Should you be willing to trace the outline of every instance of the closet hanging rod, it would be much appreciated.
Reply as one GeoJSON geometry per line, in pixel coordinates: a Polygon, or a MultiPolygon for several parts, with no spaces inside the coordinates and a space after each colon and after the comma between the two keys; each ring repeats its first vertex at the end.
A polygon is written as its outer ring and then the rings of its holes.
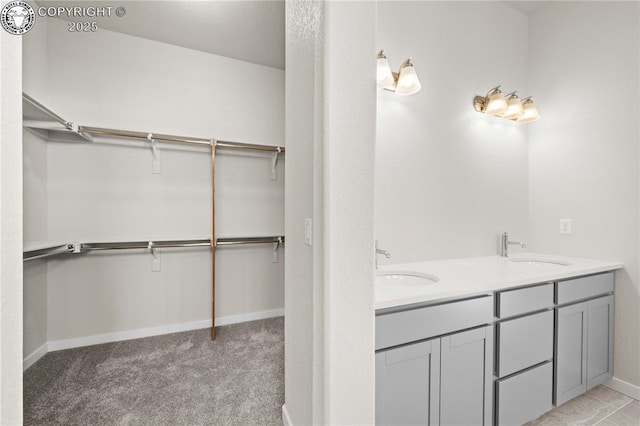
{"type": "MultiPolygon", "coordinates": [[[[86,139],[86,135],[110,136],[117,137],[148,140],[149,133],[96,127],[77,125],[64,119],[42,104],[23,92],[23,100],[30,106],[23,109],[23,114],[28,114],[23,118],[38,121],[55,121],[62,125],[67,131],[72,132],[86,139]],[[36,108],[32,111],[29,107],[36,108]],[[35,112],[36,116],[30,116],[34,114],[35,112]]],[[[259,151],[285,153],[285,147],[264,145],[232,141],[216,140],[216,146],[220,148],[238,149],[259,151]]],[[[210,145],[211,139],[151,133],[154,140],[166,142],[185,143],[201,145],[210,145]]]]}
{"type": "Polygon", "coordinates": [[[176,240],[154,241],[119,242],[95,243],[81,243],[81,252],[91,251],[106,250],[134,249],[165,248],[196,247],[211,246],[211,239],[198,239],[196,240],[176,240]]]}
{"type": "MultiPolygon", "coordinates": [[[[211,239],[196,239],[192,240],[174,240],[152,241],[118,242],[94,243],[71,243],[33,250],[23,252],[23,261],[31,260],[54,255],[66,253],[80,253],[92,251],[118,250],[135,249],[149,249],[193,247],[211,247],[211,239]]],[[[271,243],[284,243],[284,236],[270,236],[266,237],[255,237],[217,238],[216,246],[271,243]]]]}
{"type": "Polygon", "coordinates": [[[230,245],[250,244],[273,243],[284,243],[285,239],[284,236],[273,236],[269,237],[260,237],[226,238],[218,238],[216,244],[217,246],[230,245]]]}
{"type": "MultiPolygon", "coordinates": [[[[110,136],[134,139],[148,140],[150,133],[103,128],[83,126],[79,126],[78,133],[83,133],[100,136],[110,136]]],[[[262,145],[239,142],[216,140],[216,147],[222,148],[241,149],[272,152],[285,152],[285,147],[262,145]]],[[[166,142],[172,142],[193,144],[202,145],[211,145],[211,139],[151,133],[153,139],[157,141],[166,142]]]]}

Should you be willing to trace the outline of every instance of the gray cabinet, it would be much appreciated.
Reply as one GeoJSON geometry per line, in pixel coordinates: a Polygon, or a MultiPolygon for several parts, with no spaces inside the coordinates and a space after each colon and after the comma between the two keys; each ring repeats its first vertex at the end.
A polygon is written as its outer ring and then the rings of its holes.
{"type": "MultiPolygon", "coordinates": [[[[556,329],[555,404],[559,405],[610,379],[613,375],[613,295],[607,295],[561,307],[556,309],[556,329]]],[[[590,277],[581,278],[585,285],[575,297],[593,297],[594,293],[613,290],[613,274],[604,274],[590,277]],[[592,282],[584,281],[592,278],[592,282]]],[[[558,286],[558,294],[562,295],[562,287],[564,283],[560,282],[558,286]]]]}
{"type": "Polygon", "coordinates": [[[495,388],[495,424],[501,426],[518,426],[534,419],[552,408],[553,400],[553,363],[554,323],[553,307],[554,303],[554,287],[551,282],[538,285],[498,292],[497,297],[498,303],[496,311],[500,319],[496,324],[496,360],[495,371],[496,375],[495,388]]]}
{"type": "Polygon", "coordinates": [[[496,291],[495,296],[487,294],[426,305],[412,305],[376,311],[375,373],[376,377],[376,424],[383,425],[521,425],[578,395],[612,377],[613,313],[614,273],[608,272],[551,283],[547,282],[496,291]]]}
{"type": "Polygon", "coordinates": [[[493,330],[492,326],[494,306],[492,294],[485,294],[463,299],[428,305],[385,309],[376,312],[376,340],[375,344],[376,386],[376,424],[397,425],[457,425],[462,424],[489,425],[492,418],[492,400],[491,383],[493,360],[493,330]]]}
{"type": "Polygon", "coordinates": [[[491,385],[492,347],[493,343],[491,326],[487,326],[442,337],[378,351],[376,355],[376,425],[489,425],[491,421],[492,392],[491,385]]]}
{"type": "Polygon", "coordinates": [[[539,313],[503,322],[497,324],[497,336],[499,342],[496,354],[497,359],[496,366],[497,377],[507,376],[553,358],[554,319],[552,310],[539,313]]]}
{"type": "Polygon", "coordinates": [[[385,310],[376,312],[375,349],[377,350],[443,335],[493,322],[493,298],[489,295],[484,295],[467,299],[421,307],[385,310]]]}
{"type": "Polygon", "coordinates": [[[439,373],[440,339],[436,339],[431,341],[421,342],[377,352],[375,357],[376,379],[375,393],[376,415],[376,423],[382,425],[422,425],[437,424],[439,373]]]}
{"type": "Polygon", "coordinates": [[[458,333],[441,338],[440,377],[440,410],[439,423],[433,424],[448,425],[491,425],[492,394],[491,383],[493,335],[491,327],[484,327],[479,329],[458,333]]]}
{"type": "Polygon", "coordinates": [[[588,312],[587,316],[588,320],[587,335],[587,390],[605,382],[613,376],[613,346],[614,300],[613,296],[608,296],[589,301],[587,306],[588,312]]]}
{"type": "Polygon", "coordinates": [[[547,283],[543,284],[522,288],[514,289],[498,292],[496,299],[496,309],[497,317],[501,318],[505,318],[545,309],[553,305],[554,290],[553,283],[547,283]]]}
{"type": "Polygon", "coordinates": [[[496,381],[496,424],[503,426],[519,426],[531,420],[552,409],[552,386],[553,370],[551,360],[543,364],[514,375],[496,381]]]}
{"type": "Polygon", "coordinates": [[[586,391],[586,352],[587,302],[556,309],[556,351],[555,384],[556,391],[555,400],[557,406],[586,391]]]}

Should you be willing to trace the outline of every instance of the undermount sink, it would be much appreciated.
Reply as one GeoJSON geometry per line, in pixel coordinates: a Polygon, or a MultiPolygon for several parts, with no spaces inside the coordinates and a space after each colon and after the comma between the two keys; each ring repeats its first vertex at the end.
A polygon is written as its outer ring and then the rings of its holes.
{"type": "Polygon", "coordinates": [[[436,276],[424,273],[412,271],[382,270],[376,272],[375,283],[378,285],[393,287],[418,287],[437,283],[440,280],[436,276]]]}
{"type": "Polygon", "coordinates": [[[531,266],[547,266],[552,265],[565,266],[569,266],[571,263],[557,260],[540,259],[530,258],[509,258],[509,261],[528,265],[531,266]]]}

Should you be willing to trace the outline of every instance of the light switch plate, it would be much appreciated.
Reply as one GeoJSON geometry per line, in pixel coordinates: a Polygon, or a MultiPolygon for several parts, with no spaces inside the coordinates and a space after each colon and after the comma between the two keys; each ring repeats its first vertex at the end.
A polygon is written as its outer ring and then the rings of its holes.
{"type": "Polygon", "coordinates": [[[570,219],[560,219],[560,228],[559,230],[560,234],[564,235],[568,235],[572,234],[572,220],[570,219]]]}
{"type": "Polygon", "coordinates": [[[312,244],[312,218],[305,218],[305,229],[304,233],[305,237],[305,244],[309,245],[310,247],[312,244]]]}

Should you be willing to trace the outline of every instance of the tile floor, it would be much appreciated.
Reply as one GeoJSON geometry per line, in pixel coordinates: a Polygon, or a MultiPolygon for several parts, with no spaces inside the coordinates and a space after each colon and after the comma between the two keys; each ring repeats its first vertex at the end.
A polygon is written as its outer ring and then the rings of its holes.
{"type": "Polygon", "coordinates": [[[529,423],[525,426],[551,426],[578,425],[591,426],[595,425],[602,426],[640,426],[640,402],[608,388],[604,386],[599,386],[586,393],[569,401],[529,423]]]}

